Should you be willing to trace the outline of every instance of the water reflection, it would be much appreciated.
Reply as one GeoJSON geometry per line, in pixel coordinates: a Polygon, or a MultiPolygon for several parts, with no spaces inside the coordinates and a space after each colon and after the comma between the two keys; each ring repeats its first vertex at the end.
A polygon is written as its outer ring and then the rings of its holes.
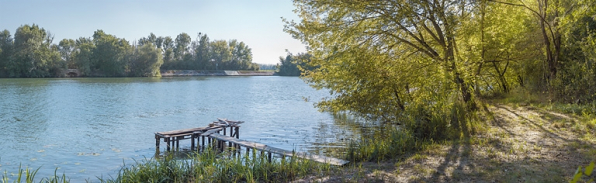
{"type": "Polygon", "coordinates": [[[315,129],[315,133],[313,140],[308,148],[308,152],[318,154],[323,154],[343,158],[346,152],[346,148],[351,141],[360,139],[367,136],[372,136],[375,131],[383,128],[379,124],[345,113],[333,114],[333,123],[319,123],[315,129]]]}

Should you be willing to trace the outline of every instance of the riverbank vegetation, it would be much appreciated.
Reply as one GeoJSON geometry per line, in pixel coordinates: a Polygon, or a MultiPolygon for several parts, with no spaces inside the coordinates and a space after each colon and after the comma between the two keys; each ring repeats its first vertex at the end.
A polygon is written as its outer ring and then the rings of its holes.
{"type": "MultiPolygon", "coordinates": [[[[593,124],[596,102],[596,56],[596,0],[566,1],[527,0],[483,1],[349,1],[294,0],[299,21],[286,21],[285,31],[308,46],[311,58],[305,63],[315,69],[304,73],[304,77],[314,88],[330,90],[332,96],[316,104],[321,110],[335,113],[346,112],[383,125],[382,133],[354,140],[347,154],[349,159],[359,162],[396,162],[395,167],[402,169],[401,160],[408,160],[417,172],[405,174],[412,177],[396,181],[474,181],[474,179],[462,179],[448,169],[481,180],[487,180],[514,173],[494,173],[508,170],[503,164],[528,163],[526,158],[532,161],[529,167],[514,167],[524,169],[526,173],[543,170],[538,166],[553,168],[546,174],[534,173],[543,181],[569,180],[578,166],[585,165],[594,160],[593,124]],[[428,159],[427,156],[434,156],[440,166],[421,167],[420,162],[428,159]],[[539,156],[521,156],[528,151],[528,145],[519,143],[530,143],[539,156]],[[557,161],[562,154],[573,157],[571,162],[557,161]],[[583,152],[581,157],[568,152],[569,148],[583,152]],[[482,158],[497,161],[493,163],[482,161],[470,163],[482,158]],[[474,167],[492,169],[493,173],[474,169],[474,167]],[[558,145],[549,146],[537,139],[542,139],[558,145]],[[539,137],[528,136],[525,132],[535,132],[539,137]],[[468,165],[473,171],[459,171],[468,165]],[[493,135],[504,135],[494,141],[493,135]],[[442,154],[438,149],[445,150],[449,154],[442,154]],[[460,162],[459,168],[450,164],[460,162]],[[563,142],[549,138],[564,139],[563,142]],[[548,152],[538,151],[544,147],[548,152]],[[507,100],[518,100],[512,104],[507,100]]],[[[522,180],[530,174],[517,174],[508,180],[522,180]]]]}
{"type": "Polygon", "coordinates": [[[251,48],[243,42],[235,40],[218,40],[210,41],[208,35],[199,33],[196,40],[192,41],[191,36],[185,33],[181,33],[174,38],[167,36],[157,36],[152,33],[148,36],[132,42],[106,33],[101,30],[95,31],[91,37],[82,37],[75,40],[71,39],[63,39],[57,44],[53,44],[53,35],[45,29],[34,24],[18,27],[13,38],[8,30],[0,31],[0,77],[63,77],[68,74],[68,69],[78,69],[77,76],[98,76],[102,77],[109,76],[159,76],[161,70],[259,70],[258,64],[252,62],[252,55],[251,48]]]}
{"type": "MultiPolygon", "coordinates": [[[[187,158],[175,157],[172,153],[158,159],[146,159],[135,163],[131,165],[124,165],[115,177],[97,177],[98,181],[108,183],[116,182],[121,183],[154,182],[281,182],[288,182],[306,175],[326,175],[337,170],[337,169],[329,165],[291,157],[287,158],[275,158],[270,162],[266,156],[261,156],[254,151],[250,154],[239,156],[231,153],[231,151],[221,152],[208,148],[200,153],[190,153],[187,158]]],[[[35,177],[37,170],[27,168],[19,170],[12,180],[5,172],[1,179],[3,183],[16,182],[45,182],[49,183],[70,182],[67,176],[55,174],[53,177],[45,177],[39,180],[35,177]]],[[[86,181],[95,182],[95,180],[89,179],[86,181]]]]}

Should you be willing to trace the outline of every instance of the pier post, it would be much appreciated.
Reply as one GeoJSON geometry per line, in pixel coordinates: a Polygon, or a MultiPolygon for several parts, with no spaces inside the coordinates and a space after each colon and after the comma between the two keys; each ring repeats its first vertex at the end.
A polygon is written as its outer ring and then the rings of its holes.
{"type": "Polygon", "coordinates": [[[157,135],[155,135],[156,143],[156,150],[159,151],[160,145],[160,137],[157,135]]]}
{"type": "Polygon", "coordinates": [[[179,137],[176,137],[176,151],[179,151],[179,137]]]}
{"type": "MultiPolygon", "coordinates": [[[[233,134],[233,127],[230,127],[230,136],[233,136],[234,132],[233,134]]],[[[229,142],[228,145],[228,147],[232,147],[232,142],[229,142]]]]}
{"type": "Polygon", "coordinates": [[[270,152],[268,152],[268,160],[271,164],[272,158],[272,153],[270,152]]]}
{"type": "Polygon", "coordinates": [[[205,146],[205,137],[203,136],[201,136],[202,143],[202,147],[204,150],[205,146]]]}
{"type": "Polygon", "coordinates": [[[191,150],[192,152],[195,148],[195,136],[194,132],[191,136],[191,150]]]}
{"type": "Polygon", "coordinates": [[[163,139],[166,140],[167,146],[167,151],[170,151],[171,146],[170,143],[170,137],[167,137],[163,139]]]}
{"type": "Polygon", "coordinates": [[[239,139],[239,127],[235,127],[236,134],[236,138],[239,139]]]}

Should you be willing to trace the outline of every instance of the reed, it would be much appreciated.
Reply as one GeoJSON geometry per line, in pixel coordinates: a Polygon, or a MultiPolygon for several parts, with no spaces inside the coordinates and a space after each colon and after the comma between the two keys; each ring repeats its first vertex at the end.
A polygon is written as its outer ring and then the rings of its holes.
{"type": "Polygon", "coordinates": [[[160,159],[146,159],[140,162],[122,168],[117,177],[108,179],[100,179],[101,182],[111,183],[112,182],[280,182],[278,181],[287,182],[306,175],[329,172],[331,169],[331,165],[321,164],[306,160],[300,160],[292,157],[286,158],[280,158],[269,162],[266,156],[263,156],[253,151],[251,155],[239,157],[229,152],[219,153],[212,149],[208,149],[200,153],[193,154],[187,159],[176,159],[171,156],[167,156],[160,159]]]}
{"type": "MultiPolygon", "coordinates": [[[[315,162],[291,157],[281,158],[275,158],[270,162],[267,157],[254,151],[249,156],[236,156],[232,151],[218,152],[210,148],[198,153],[192,153],[186,158],[176,158],[172,155],[167,155],[158,159],[145,159],[134,163],[130,165],[124,165],[119,171],[117,175],[109,178],[97,177],[98,181],[103,183],[156,182],[281,182],[288,182],[307,175],[317,175],[326,174],[332,171],[333,167],[327,164],[322,164],[315,162]]],[[[34,182],[35,176],[39,168],[34,170],[27,168],[19,168],[18,174],[14,175],[15,179],[11,180],[5,171],[0,182],[5,183],[13,182],[18,183],[23,182],[30,183],[34,182]]],[[[54,176],[42,179],[38,182],[47,183],[71,182],[64,174],[58,177],[55,170],[54,176]]]]}

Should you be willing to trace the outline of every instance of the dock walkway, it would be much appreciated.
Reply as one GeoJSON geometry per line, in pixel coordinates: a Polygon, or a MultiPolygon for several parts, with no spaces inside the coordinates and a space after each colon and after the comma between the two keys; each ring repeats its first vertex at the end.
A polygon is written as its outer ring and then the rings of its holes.
{"type": "Polygon", "coordinates": [[[278,154],[284,157],[296,157],[311,160],[316,162],[325,163],[333,165],[342,166],[349,163],[349,161],[336,158],[310,154],[301,152],[296,152],[273,147],[255,142],[243,140],[239,139],[239,124],[244,123],[243,121],[234,121],[218,118],[218,120],[212,123],[207,127],[194,128],[155,133],[156,143],[156,150],[159,152],[161,138],[167,143],[167,151],[171,151],[171,146],[174,146],[174,149],[179,149],[179,141],[185,139],[191,139],[191,150],[195,150],[195,138],[198,142],[201,137],[201,147],[206,147],[209,145],[219,150],[224,151],[226,146],[229,147],[235,147],[229,149],[241,150],[242,147],[246,148],[247,156],[251,150],[256,151],[261,151],[261,154],[267,153],[267,157],[270,162],[272,158],[272,154],[278,154]],[[229,127],[229,137],[227,133],[229,127]]]}

